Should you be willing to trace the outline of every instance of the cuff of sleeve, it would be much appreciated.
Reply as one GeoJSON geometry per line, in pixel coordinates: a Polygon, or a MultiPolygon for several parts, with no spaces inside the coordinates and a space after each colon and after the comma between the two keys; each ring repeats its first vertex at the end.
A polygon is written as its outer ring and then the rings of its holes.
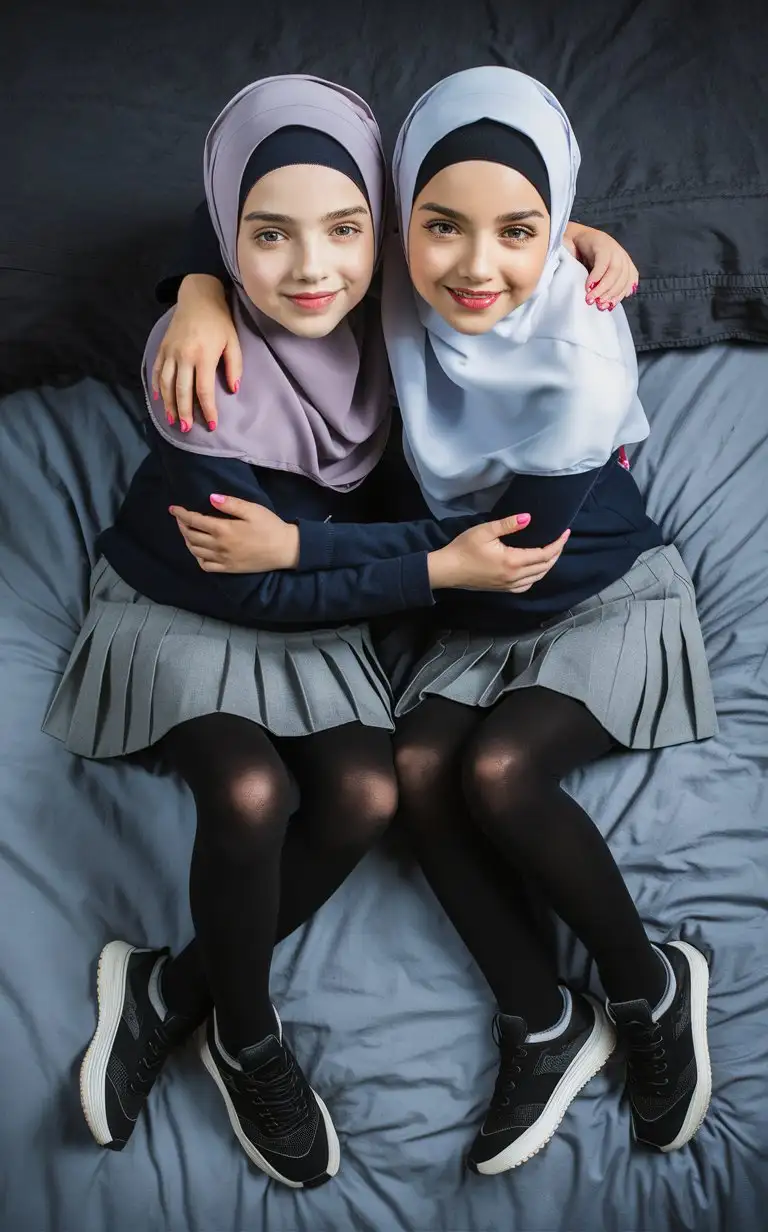
{"type": "Polygon", "coordinates": [[[330,523],[299,519],[297,523],[300,537],[299,550],[299,559],[297,567],[298,571],[313,571],[331,568],[333,555],[332,530],[330,523]]]}
{"type": "Polygon", "coordinates": [[[433,606],[435,601],[429,582],[428,563],[428,552],[417,552],[401,558],[401,581],[402,591],[407,608],[413,607],[417,608],[433,606]]]}

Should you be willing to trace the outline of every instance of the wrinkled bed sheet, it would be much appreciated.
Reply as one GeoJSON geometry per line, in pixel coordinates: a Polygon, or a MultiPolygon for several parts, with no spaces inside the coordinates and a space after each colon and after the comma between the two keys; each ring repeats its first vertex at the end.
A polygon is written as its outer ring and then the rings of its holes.
{"type": "MultiPolygon", "coordinates": [[[[692,1147],[666,1158],[632,1148],[620,1064],[614,1061],[574,1104],[550,1147],[522,1168],[497,1180],[466,1175],[460,1162],[495,1076],[490,993],[406,854],[389,847],[373,853],[311,923],[277,950],[273,993],[300,1057],[330,1106],[342,1140],[342,1168],[334,1184],[304,1194],[287,1191],[251,1170],[232,1137],[218,1093],[189,1048],[168,1066],[127,1149],[117,1156],[94,1147],[79,1111],[76,1070],[94,1024],[94,967],[100,947],[115,935],[138,944],[181,946],[190,933],[185,883],[194,827],[191,799],[175,781],[134,764],[80,762],[40,731],[41,719],[82,619],[95,534],[111,518],[143,451],[139,409],[128,396],[92,382],[13,395],[0,404],[0,1035],[0,1227],[3,1232],[410,1232],[672,1232],[744,1232],[766,1228],[768,1133],[768,800],[765,773],[768,750],[768,555],[765,526],[768,509],[768,352],[716,347],[645,360],[642,386],[654,433],[634,459],[637,479],[695,576],[721,724],[720,737],[704,745],[619,757],[574,776],[569,785],[608,836],[653,936],[685,935],[712,950],[711,1031],[714,1091],[711,1115],[692,1147]]],[[[582,951],[563,937],[563,964],[575,979],[589,971],[582,951]]]]}

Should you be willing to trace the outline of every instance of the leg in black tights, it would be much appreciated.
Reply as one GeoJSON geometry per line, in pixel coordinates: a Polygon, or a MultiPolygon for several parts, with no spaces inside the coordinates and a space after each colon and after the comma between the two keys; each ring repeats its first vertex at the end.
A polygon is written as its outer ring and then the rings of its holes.
{"type": "Polygon", "coordinates": [[[561,788],[560,781],[567,773],[606,754],[613,745],[610,736],[581,703],[542,687],[531,687],[508,694],[474,731],[463,756],[464,792],[475,820],[520,873],[536,878],[553,909],[583,942],[596,961],[608,998],[615,1002],[644,997],[655,1006],[665,993],[666,973],[645,932],[642,921],[605,840],[584,810],[561,788]]]}
{"type": "Polygon", "coordinates": [[[268,994],[269,961],[274,943],[302,924],[330,897],[390,822],[398,805],[390,737],[382,730],[350,724],[299,739],[274,742],[255,724],[231,715],[212,715],[181,725],[165,739],[165,754],[194,792],[198,813],[198,828],[189,889],[197,939],[163,970],[163,992],[170,1008],[199,1020],[209,1012],[212,994],[225,1047],[235,1051],[265,1036],[273,1027],[268,994]],[[290,766],[300,787],[303,807],[288,825],[292,798],[285,762],[290,766]],[[247,792],[241,787],[268,779],[271,792],[247,792]]]}
{"type": "Polygon", "coordinates": [[[461,785],[461,753],[467,741],[484,716],[483,711],[440,698],[429,698],[402,720],[397,731],[395,757],[401,792],[401,815],[424,875],[488,982],[503,1013],[524,1013],[530,1031],[544,1030],[554,1024],[562,1013],[550,921],[541,907],[468,816],[461,785]]]}
{"type": "MultiPolygon", "coordinates": [[[[190,876],[190,903],[204,982],[178,999],[179,974],[167,963],[162,988],[170,1008],[183,1011],[194,994],[199,999],[204,988],[215,1004],[222,1042],[235,1057],[240,1049],[260,1040],[275,1029],[269,996],[269,972],[275,939],[279,902],[279,878],[281,851],[295,795],[288,772],[266,733],[254,723],[228,715],[209,715],[183,723],[169,733],[164,742],[165,757],[190,787],[196,804],[197,826],[190,876]]],[[[188,954],[183,964],[188,977],[193,964],[188,954]]]]}

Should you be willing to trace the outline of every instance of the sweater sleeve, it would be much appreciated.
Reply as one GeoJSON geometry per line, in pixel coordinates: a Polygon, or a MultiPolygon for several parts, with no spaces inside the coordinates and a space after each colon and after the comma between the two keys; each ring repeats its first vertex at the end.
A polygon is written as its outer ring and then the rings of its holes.
{"type": "Polygon", "coordinates": [[[204,200],[196,209],[176,253],[170,270],[157,284],[155,290],[156,299],[163,305],[174,305],[181,282],[186,275],[193,273],[208,274],[219,279],[225,286],[229,286],[229,276],[223,261],[218,240],[211,221],[207,204],[204,200]]]}
{"type": "MultiPolygon", "coordinates": [[[[289,624],[304,622],[341,622],[430,606],[434,603],[428,575],[427,552],[419,550],[388,559],[360,562],[355,566],[305,572],[282,570],[256,574],[202,573],[212,587],[222,593],[239,623],[266,621],[289,624]]],[[[201,513],[215,514],[208,497],[218,490],[274,509],[250,466],[237,460],[215,458],[178,449],[158,435],[152,444],[161,461],[174,502],[201,513]]]]}
{"type": "Polygon", "coordinates": [[[489,513],[440,520],[430,519],[399,523],[309,523],[299,520],[300,542],[299,570],[355,565],[361,561],[441,548],[471,526],[519,513],[530,513],[530,525],[503,539],[508,545],[523,548],[543,547],[554,541],[571,525],[602,470],[597,469],[580,474],[556,477],[519,475],[514,476],[499,501],[489,513]]]}

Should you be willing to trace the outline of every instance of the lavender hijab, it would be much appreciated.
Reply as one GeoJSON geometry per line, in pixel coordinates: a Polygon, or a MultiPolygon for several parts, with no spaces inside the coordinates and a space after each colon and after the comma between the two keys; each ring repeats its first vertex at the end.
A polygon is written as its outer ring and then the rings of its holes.
{"type": "MultiPolygon", "coordinates": [[[[207,135],[204,156],[205,190],[209,211],[233,285],[231,305],[243,356],[243,373],[238,394],[230,393],[217,372],[215,397],[222,414],[215,434],[209,433],[198,410],[191,431],[184,435],[167,423],[161,405],[147,397],[151,418],[158,431],[177,448],[205,455],[238,459],[264,468],[294,472],[337,491],[357,486],[377,463],[385,445],[389,426],[387,365],[377,305],[367,299],[328,336],[316,340],[295,336],[256,308],[244,291],[237,263],[240,182],[251,154],[268,136],[285,127],[298,125],[320,131],[338,141],[355,161],[366,187],[375,230],[378,259],[382,237],[385,166],[379,130],[368,105],[353,92],[311,76],[289,75],[264,79],[245,88],[226,105],[207,135]]],[[[149,396],[152,367],[174,310],[158,320],[149,337],[143,360],[143,386],[149,396]]]]}

